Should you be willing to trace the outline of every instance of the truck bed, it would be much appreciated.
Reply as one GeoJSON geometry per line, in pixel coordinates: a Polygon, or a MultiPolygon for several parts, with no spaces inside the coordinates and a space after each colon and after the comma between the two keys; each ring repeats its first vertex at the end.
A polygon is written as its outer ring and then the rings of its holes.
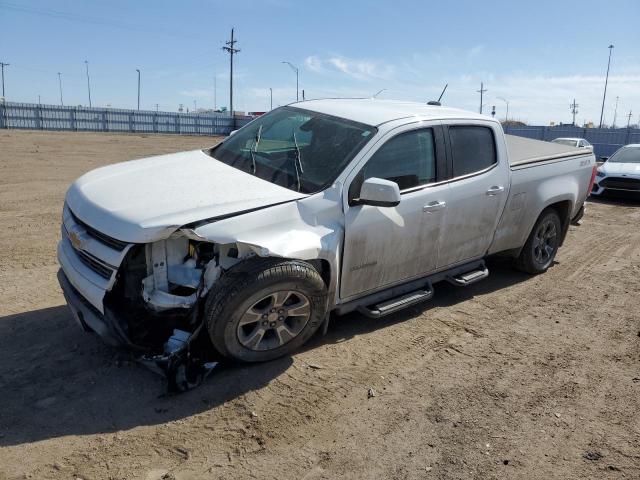
{"type": "Polygon", "coordinates": [[[570,146],[511,135],[505,135],[508,152],[510,166],[515,167],[535,163],[572,157],[580,155],[586,155],[593,154],[589,149],[573,147],[570,146]]]}

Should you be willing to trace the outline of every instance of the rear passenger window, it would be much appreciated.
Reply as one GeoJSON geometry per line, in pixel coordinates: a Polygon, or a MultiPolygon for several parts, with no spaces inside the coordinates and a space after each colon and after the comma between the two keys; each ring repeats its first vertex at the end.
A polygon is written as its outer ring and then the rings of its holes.
{"type": "Polygon", "coordinates": [[[394,137],[388,141],[373,155],[364,168],[364,179],[375,177],[397,182],[401,190],[434,182],[436,178],[436,164],[433,129],[421,129],[407,132],[394,137]]]}
{"type": "Polygon", "coordinates": [[[449,126],[449,134],[453,159],[453,177],[457,177],[480,171],[489,167],[497,162],[495,144],[493,132],[489,127],[467,126],[449,126]]]}

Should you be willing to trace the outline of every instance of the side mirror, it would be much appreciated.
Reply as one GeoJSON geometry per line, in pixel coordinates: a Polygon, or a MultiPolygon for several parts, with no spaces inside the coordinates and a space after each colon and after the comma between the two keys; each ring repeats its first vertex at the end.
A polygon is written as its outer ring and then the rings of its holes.
{"type": "Polygon", "coordinates": [[[361,186],[360,195],[357,201],[358,204],[385,207],[393,207],[398,205],[401,199],[399,187],[397,183],[384,179],[372,177],[364,181],[361,186]]]}

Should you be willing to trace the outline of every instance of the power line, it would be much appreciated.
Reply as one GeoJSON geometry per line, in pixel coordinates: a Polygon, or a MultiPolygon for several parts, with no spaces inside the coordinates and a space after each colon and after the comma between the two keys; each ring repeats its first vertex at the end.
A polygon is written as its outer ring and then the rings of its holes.
{"type": "Polygon", "coordinates": [[[134,31],[176,38],[188,38],[202,40],[202,37],[197,37],[182,33],[182,31],[178,34],[174,32],[162,29],[154,25],[152,28],[140,28],[140,24],[131,24],[115,20],[72,13],[44,8],[32,7],[4,1],[0,1],[0,8],[17,12],[38,15],[80,23],[114,27],[134,31]]]}
{"type": "MultiPolygon", "coordinates": [[[[231,30],[231,37],[230,41],[225,42],[225,46],[222,47],[222,49],[230,54],[230,110],[232,119],[235,119],[233,107],[233,60],[234,54],[240,53],[240,49],[235,49],[235,44],[238,40],[234,40],[234,27],[231,30]]],[[[236,127],[233,124],[232,127],[236,127]]]]}

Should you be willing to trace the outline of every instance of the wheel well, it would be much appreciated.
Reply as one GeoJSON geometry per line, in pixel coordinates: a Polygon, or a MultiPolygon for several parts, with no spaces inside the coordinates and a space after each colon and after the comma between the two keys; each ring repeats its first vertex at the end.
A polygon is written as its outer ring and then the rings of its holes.
{"type": "Polygon", "coordinates": [[[331,267],[329,261],[322,259],[315,259],[311,260],[307,260],[307,263],[311,264],[318,272],[323,280],[328,289],[329,288],[331,279],[331,267]]]}
{"type": "Polygon", "coordinates": [[[557,202],[546,207],[543,211],[538,218],[546,211],[551,209],[556,211],[560,218],[562,225],[562,232],[560,246],[563,243],[567,233],[570,222],[571,207],[571,203],[569,200],[557,202]]]}

